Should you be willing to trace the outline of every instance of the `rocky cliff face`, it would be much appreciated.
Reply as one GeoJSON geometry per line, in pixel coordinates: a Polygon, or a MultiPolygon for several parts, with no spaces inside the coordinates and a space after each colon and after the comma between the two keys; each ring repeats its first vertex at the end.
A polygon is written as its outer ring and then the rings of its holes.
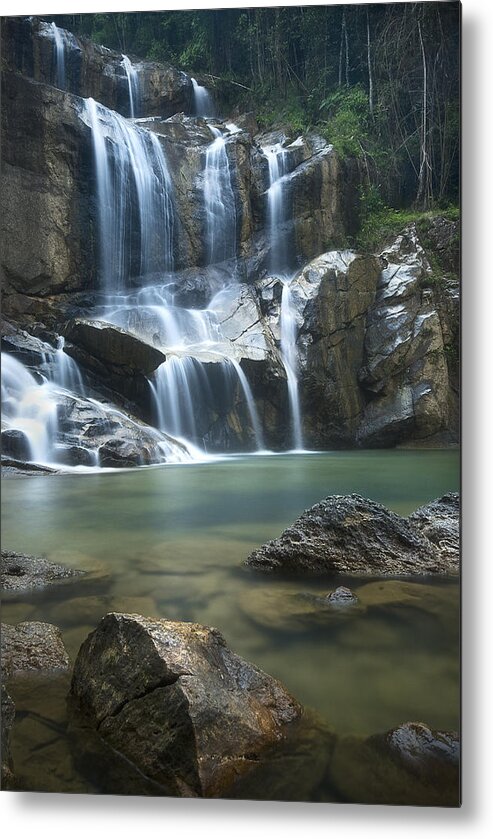
{"type": "MultiPolygon", "coordinates": [[[[36,81],[60,88],[82,97],[91,97],[102,104],[127,116],[131,115],[130,108],[129,85],[121,54],[83,38],[79,38],[65,30],[58,30],[64,49],[64,74],[61,80],[59,70],[52,24],[33,18],[4,17],[2,21],[2,60],[3,66],[36,81]]],[[[149,116],[156,115],[167,117],[180,111],[190,112],[192,101],[192,83],[189,76],[170,65],[146,60],[137,60],[136,65],[139,75],[139,111],[149,116]]]]}
{"type": "MultiPolygon", "coordinates": [[[[458,224],[436,218],[424,232],[410,226],[376,255],[335,248],[357,230],[357,168],[337,155],[332,146],[313,133],[299,138],[282,131],[261,135],[251,114],[232,122],[192,117],[190,79],[175,69],[145,61],[133,61],[139,76],[139,107],[146,117],[128,122],[128,130],[156,136],[168,166],[173,208],[173,274],[166,283],[174,305],[200,319],[214,300],[214,327],[221,340],[212,353],[203,345],[188,352],[200,360],[199,385],[208,396],[195,411],[194,424],[208,448],[232,450],[259,444],[254,410],[267,447],[291,447],[289,379],[282,336],[286,280],[271,271],[272,228],[269,213],[269,149],[283,150],[283,234],[295,276],[289,283],[290,315],[295,319],[294,347],[306,447],[386,446],[409,443],[444,444],[458,440],[458,284],[450,277],[457,271],[458,224]],[[226,172],[234,203],[236,257],[210,266],[206,193],[208,151],[217,132],[223,136],[226,172]],[[226,356],[239,366],[238,379],[219,363],[226,356]],[[441,272],[431,268],[429,254],[437,254],[441,272]],[[246,376],[253,403],[240,383],[240,375],[246,376]]],[[[2,28],[3,50],[2,170],[3,312],[8,322],[1,348],[18,355],[18,342],[27,329],[23,360],[34,371],[55,351],[60,335],[66,339],[65,352],[75,360],[92,388],[142,421],[155,424],[156,410],[152,400],[154,370],[165,360],[169,337],[165,321],[155,307],[127,306],[109,326],[101,326],[103,294],[100,259],[101,240],[93,130],[84,97],[91,96],[110,108],[108,121],[129,113],[129,89],[122,56],[65,33],[65,90],[60,89],[51,25],[32,19],[6,18],[2,28]],[[48,349],[33,352],[28,335],[40,337],[48,349]]],[[[108,452],[108,462],[150,462],[153,448],[144,432],[123,436],[134,447],[136,435],[147,450],[108,452]]],[[[129,288],[152,284],[158,277],[141,277],[132,262],[128,278],[129,288]]],[[[115,137],[108,133],[105,142],[113,172],[119,162],[115,137]]],[[[139,214],[134,187],[128,190],[132,222],[139,214]]]]}

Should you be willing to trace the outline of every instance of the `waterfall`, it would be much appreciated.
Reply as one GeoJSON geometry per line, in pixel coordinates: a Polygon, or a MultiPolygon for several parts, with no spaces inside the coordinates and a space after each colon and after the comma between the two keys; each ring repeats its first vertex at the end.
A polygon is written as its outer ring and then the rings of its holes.
{"type": "Polygon", "coordinates": [[[53,39],[54,47],[55,75],[55,86],[61,89],[65,89],[66,84],[65,75],[65,41],[63,31],[53,21],[51,24],[51,30],[53,39]]]}
{"type": "Polygon", "coordinates": [[[288,171],[288,152],[279,144],[274,146],[264,148],[263,152],[268,161],[269,185],[267,192],[267,222],[270,246],[269,257],[269,268],[272,273],[280,275],[283,285],[280,314],[280,344],[282,361],[286,372],[292,431],[293,448],[297,451],[303,449],[302,425],[297,373],[298,363],[296,343],[297,328],[291,296],[290,279],[286,274],[290,260],[286,223],[289,219],[286,204],[285,176],[288,171]]]}
{"type": "Polygon", "coordinates": [[[7,354],[1,353],[2,373],[1,399],[2,405],[2,423],[6,428],[21,431],[28,441],[31,461],[41,463],[48,463],[52,457],[52,450],[57,431],[57,403],[50,382],[38,383],[21,362],[7,354]]]}
{"type": "Polygon", "coordinates": [[[263,150],[268,162],[269,180],[269,187],[267,193],[267,218],[270,247],[269,260],[269,267],[272,272],[282,272],[287,270],[289,261],[287,242],[287,233],[283,226],[287,220],[286,215],[286,199],[283,178],[287,171],[288,155],[284,148],[280,144],[263,150]]]}
{"type": "Polygon", "coordinates": [[[62,387],[68,390],[74,391],[83,397],[85,394],[85,389],[81,373],[78,364],[64,350],[65,340],[61,335],[58,339],[57,346],[54,357],[54,369],[53,380],[62,387]]]}
{"type": "Polygon", "coordinates": [[[229,359],[239,379],[242,391],[246,400],[252,426],[254,431],[257,450],[264,450],[265,447],[262,430],[258,414],[252,392],[246,376],[241,367],[239,362],[233,358],[229,359]]]}
{"type": "Polygon", "coordinates": [[[209,127],[215,139],[207,148],[204,175],[204,189],[206,252],[207,264],[219,263],[236,256],[236,204],[225,140],[220,130],[210,125],[209,127]]]}
{"type": "MultiPolygon", "coordinates": [[[[217,410],[216,401],[202,362],[195,357],[171,355],[154,373],[150,384],[158,428],[181,440],[191,441],[200,447],[203,443],[198,420],[206,418],[211,409],[217,410]]],[[[237,360],[223,356],[220,360],[215,360],[214,367],[223,374],[223,391],[233,391],[238,381],[245,400],[254,434],[256,450],[264,450],[264,444],[262,430],[252,392],[247,379],[237,360]]]]}
{"type": "Polygon", "coordinates": [[[156,135],[152,132],[130,123],[122,116],[106,108],[90,98],[86,100],[83,116],[92,131],[96,176],[100,250],[100,272],[103,288],[110,295],[123,289],[132,275],[144,276],[153,273],[171,272],[173,265],[174,206],[172,184],[163,150],[156,135]],[[135,225],[138,232],[138,243],[130,233],[135,225]]]}
{"type": "Polygon", "coordinates": [[[282,293],[280,318],[281,336],[281,354],[286,373],[293,434],[293,448],[298,451],[303,450],[302,426],[298,387],[296,336],[297,331],[296,322],[292,305],[289,281],[284,281],[282,293]]]}
{"type": "Polygon", "coordinates": [[[215,117],[215,110],[212,97],[206,87],[199,85],[197,81],[192,77],[191,79],[193,88],[194,106],[195,116],[204,117],[215,117]]]}
{"type": "Polygon", "coordinates": [[[126,74],[129,94],[130,116],[132,118],[138,117],[139,101],[139,81],[138,74],[127,55],[122,54],[122,61],[126,74]]]}

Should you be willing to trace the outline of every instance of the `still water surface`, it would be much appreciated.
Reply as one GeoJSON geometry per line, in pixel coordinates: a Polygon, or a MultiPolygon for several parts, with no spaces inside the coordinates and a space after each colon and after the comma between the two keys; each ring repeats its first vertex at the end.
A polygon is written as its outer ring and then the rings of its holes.
{"type": "MultiPolygon", "coordinates": [[[[306,613],[295,596],[302,592],[323,595],[345,580],[276,580],[244,569],[241,564],[252,549],[278,534],[306,508],[329,494],[359,492],[406,516],[421,504],[459,487],[459,453],[442,451],[362,451],[298,455],[248,456],[201,464],[169,466],[120,472],[9,479],[4,482],[2,497],[3,548],[44,555],[53,561],[92,571],[87,579],[4,600],[2,621],[41,620],[59,625],[71,658],[102,615],[109,611],[128,611],[172,619],[191,620],[218,627],[234,650],[281,680],[301,702],[319,712],[338,734],[370,735],[409,720],[420,720],[436,728],[457,729],[459,710],[459,588],[456,580],[414,580],[403,598],[398,590],[367,588],[369,579],[348,581],[368,608],[349,616],[327,618],[306,613]]],[[[98,782],[74,768],[64,733],[67,677],[46,683],[39,679],[21,679],[10,686],[18,711],[13,742],[14,759],[26,789],[97,791],[98,782]]]]}

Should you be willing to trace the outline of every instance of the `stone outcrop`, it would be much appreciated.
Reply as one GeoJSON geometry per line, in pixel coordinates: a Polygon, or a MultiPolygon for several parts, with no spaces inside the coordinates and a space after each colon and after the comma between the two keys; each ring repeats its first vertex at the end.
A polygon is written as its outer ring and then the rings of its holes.
{"type": "Polygon", "coordinates": [[[92,156],[90,129],[79,119],[80,100],[71,95],[13,73],[4,73],[2,84],[2,264],[5,277],[3,310],[5,315],[13,313],[18,321],[29,316],[39,298],[46,301],[41,306],[47,309],[49,296],[94,287],[96,279],[97,254],[91,205],[93,191],[92,156]]]}
{"type": "Polygon", "coordinates": [[[19,675],[21,673],[37,671],[68,670],[69,666],[69,659],[63,643],[60,631],[56,626],[48,623],[32,621],[20,623],[14,626],[7,624],[1,624],[1,643],[2,667],[7,677],[19,675]]]}
{"type": "Polygon", "coordinates": [[[220,796],[236,779],[260,762],[264,750],[282,740],[285,728],[300,716],[301,708],[280,683],[233,653],[217,630],[198,625],[146,618],[136,615],[109,613],[81,647],[74,669],[71,691],[81,710],[97,728],[100,735],[111,747],[122,753],[144,773],[169,793],[209,797],[220,796]]]}
{"type": "Polygon", "coordinates": [[[298,310],[301,379],[303,409],[307,417],[309,445],[323,445],[328,440],[339,446],[353,444],[365,407],[365,398],[358,381],[358,375],[364,355],[367,313],[373,303],[381,268],[379,260],[374,256],[359,255],[350,251],[327,252],[310,263],[295,277],[293,294],[298,310]]]}
{"type": "Polygon", "coordinates": [[[43,557],[28,555],[2,549],[1,556],[1,583],[3,591],[22,591],[44,587],[51,584],[64,582],[84,575],[85,572],[50,562],[43,557]]]}
{"type": "Polygon", "coordinates": [[[347,496],[330,496],[303,513],[295,523],[284,531],[279,538],[272,540],[251,553],[245,563],[248,567],[270,573],[320,575],[325,574],[409,576],[435,574],[455,574],[458,570],[458,551],[451,550],[450,542],[436,542],[429,540],[411,518],[404,519],[379,504],[354,494],[347,496]]]}
{"type": "MultiPolygon", "coordinates": [[[[65,62],[65,90],[81,97],[90,97],[125,116],[130,116],[130,103],[128,81],[123,63],[122,54],[61,29],[60,34],[64,44],[65,62]]],[[[4,65],[36,81],[59,87],[53,31],[51,24],[34,18],[5,17],[2,23],[2,58],[4,65]]],[[[190,77],[169,64],[139,59],[133,59],[139,82],[138,110],[148,116],[155,115],[168,117],[181,111],[191,112],[193,90],[190,77]]]]}
{"type": "Polygon", "coordinates": [[[431,439],[448,430],[449,418],[450,383],[441,322],[433,290],[426,287],[431,268],[419,240],[415,225],[411,225],[381,256],[386,266],[380,276],[375,301],[368,311],[363,363],[358,376],[360,385],[367,396],[368,402],[357,436],[359,444],[367,447],[397,444],[404,439],[431,439]]]}
{"type": "Polygon", "coordinates": [[[138,338],[134,335],[118,327],[103,321],[76,319],[68,324],[64,330],[64,335],[68,340],[105,365],[110,371],[114,370],[117,375],[127,376],[137,373],[148,375],[154,371],[158,366],[166,361],[166,357],[162,351],[138,338]]]}

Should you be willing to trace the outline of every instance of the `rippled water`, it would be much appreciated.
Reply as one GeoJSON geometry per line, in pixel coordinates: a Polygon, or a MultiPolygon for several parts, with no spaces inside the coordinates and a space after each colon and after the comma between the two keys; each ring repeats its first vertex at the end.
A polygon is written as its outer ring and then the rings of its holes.
{"type": "MultiPolygon", "coordinates": [[[[234,650],[284,682],[292,693],[307,706],[316,710],[338,734],[372,735],[408,720],[420,720],[435,728],[457,729],[459,713],[459,588],[456,580],[414,580],[409,584],[352,579],[348,584],[361,595],[362,610],[328,619],[316,613],[299,593],[324,594],[344,580],[278,580],[245,570],[241,564],[254,547],[277,535],[307,507],[329,494],[359,492],[405,516],[427,501],[459,487],[458,453],[442,451],[377,451],[271,456],[248,456],[195,465],[169,466],[121,472],[5,480],[2,495],[3,548],[45,555],[51,560],[92,571],[90,578],[3,600],[3,621],[44,620],[60,626],[71,658],[102,615],[111,610],[136,612],[173,619],[192,620],[218,627],[234,650]]],[[[49,682],[39,677],[19,680],[10,686],[19,711],[13,737],[14,762],[24,788],[75,791],[99,791],[97,766],[77,766],[65,731],[67,676],[49,682]]]]}

